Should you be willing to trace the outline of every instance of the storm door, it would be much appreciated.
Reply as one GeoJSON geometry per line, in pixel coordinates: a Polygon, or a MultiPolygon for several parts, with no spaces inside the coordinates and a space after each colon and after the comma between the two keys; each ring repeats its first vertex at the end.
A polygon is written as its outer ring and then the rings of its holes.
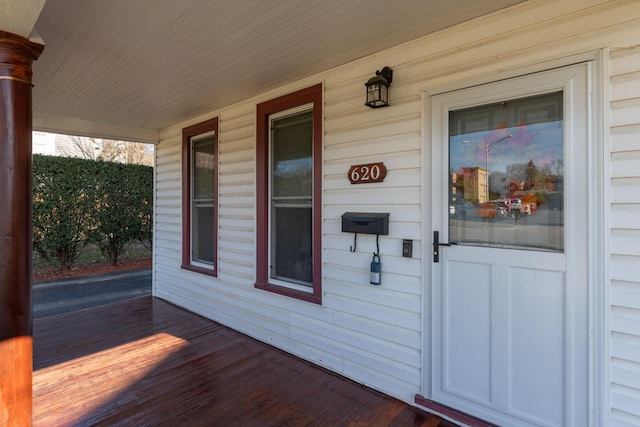
{"type": "Polygon", "coordinates": [[[432,351],[428,358],[431,365],[431,399],[500,425],[527,426],[585,426],[588,418],[588,294],[586,274],[587,250],[587,65],[576,66],[449,93],[433,97],[433,143],[432,268],[432,351]]]}

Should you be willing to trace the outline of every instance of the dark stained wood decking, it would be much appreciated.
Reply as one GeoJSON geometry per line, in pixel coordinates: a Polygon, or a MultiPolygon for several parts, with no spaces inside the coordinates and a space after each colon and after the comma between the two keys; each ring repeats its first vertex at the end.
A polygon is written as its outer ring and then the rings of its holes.
{"type": "Polygon", "coordinates": [[[108,305],[34,320],[33,426],[41,426],[273,426],[453,426],[436,417],[199,316],[156,298],[143,297],[108,305]]]}

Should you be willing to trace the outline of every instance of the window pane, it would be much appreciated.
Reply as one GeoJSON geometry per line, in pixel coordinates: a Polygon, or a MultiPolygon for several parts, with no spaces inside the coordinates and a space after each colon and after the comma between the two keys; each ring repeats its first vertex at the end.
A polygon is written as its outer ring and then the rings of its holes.
{"type": "Polygon", "coordinates": [[[564,157],[562,92],[552,94],[532,97],[450,112],[449,164],[450,178],[449,195],[450,241],[455,244],[536,250],[564,251],[564,214],[563,173],[564,157]]]}
{"type": "Polygon", "coordinates": [[[214,261],[214,227],[215,167],[215,135],[199,139],[193,141],[192,175],[193,190],[191,227],[192,261],[213,265],[214,261]]]}
{"type": "Polygon", "coordinates": [[[312,207],[276,207],[273,211],[273,236],[275,253],[272,260],[275,270],[272,277],[310,286],[313,280],[312,249],[312,207]]]}
{"type": "Polygon", "coordinates": [[[312,158],[313,134],[312,111],[303,113],[275,120],[272,123],[272,197],[312,196],[312,158]]]}
{"type": "Polygon", "coordinates": [[[213,220],[214,210],[213,206],[198,206],[196,205],[193,210],[192,229],[192,261],[213,265],[214,261],[214,252],[213,248],[214,236],[214,224],[213,220]]]}
{"type": "Polygon", "coordinates": [[[203,199],[212,200],[214,195],[215,152],[214,154],[215,141],[214,136],[210,136],[193,142],[193,197],[197,200],[203,199]]]}
{"type": "Polygon", "coordinates": [[[312,156],[313,138],[312,110],[299,113],[272,120],[271,163],[271,196],[272,216],[271,220],[272,240],[271,262],[272,268],[271,276],[278,279],[311,287],[313,274],[312,233],[312,208],[313,160],[312,156]]]}

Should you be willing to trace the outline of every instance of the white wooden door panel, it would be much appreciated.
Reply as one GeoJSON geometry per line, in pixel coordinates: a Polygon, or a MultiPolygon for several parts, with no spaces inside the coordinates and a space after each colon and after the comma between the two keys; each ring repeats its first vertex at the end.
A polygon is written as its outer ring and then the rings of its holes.
{"type": "Polygon", "coordinates": [[[563,389],[565,354],[565,274],[561,271],[544,271],[497,264],[465,263],[454,261],[448,262],[443,299],[443,319],[447,321],[442,330],[442,391],[468,399],[518,413],[529,418],[536,418],[540,412],[550,414],[558,425],[562,425],[563,389]],[[532,374],[536,380],[531,382],[532,374]]]}
{"type": "Polygon", "coordinates": [[[443,327],[443,354],[447,355],[442,362],[443,388],[455,394],[463,395],[468,398],[490,403],[491,397],[490,378],[492,373],[486,369],[491,360],[491,271],[490,266],[480,264],[453,262],[447,265],[448,275],[447,282],[448,286],[443,289],[443,327]],[[469,358],[468,354],[473,354],[474,358],[469,358]]]}
{"type": "Polygon", "coordinates": [[[440,247],[439,262],[433,263],[432,334],[432,353],[425,359],[431,362],[431,399],[501,425],[524,426],[583,426],[588,424],[588,368],[589,364],[586,213],[588,98],[588,64],[579,64],[571,67],[437,96],[433,102],[433,231],[440,231],[441,240],[453,245],[440,247]],[[460,160],[466,155],[476,164],[460,160]]]}

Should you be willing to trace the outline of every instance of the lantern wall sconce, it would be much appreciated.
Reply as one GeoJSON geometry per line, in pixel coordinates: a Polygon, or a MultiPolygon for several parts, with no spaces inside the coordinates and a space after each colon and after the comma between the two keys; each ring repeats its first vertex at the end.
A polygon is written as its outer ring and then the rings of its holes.
{"type": "Polygon", "coordinates": [[[393,76],[393,71],[390,67],[386,66],[381,70],[376,71],[376,76],[371,78],[365,83],[366,89],[366,101],[364,105],[374,109],[382,107],[389,106],[388,98],[389,94],[388,88],[392,82],[393,76]]]}

